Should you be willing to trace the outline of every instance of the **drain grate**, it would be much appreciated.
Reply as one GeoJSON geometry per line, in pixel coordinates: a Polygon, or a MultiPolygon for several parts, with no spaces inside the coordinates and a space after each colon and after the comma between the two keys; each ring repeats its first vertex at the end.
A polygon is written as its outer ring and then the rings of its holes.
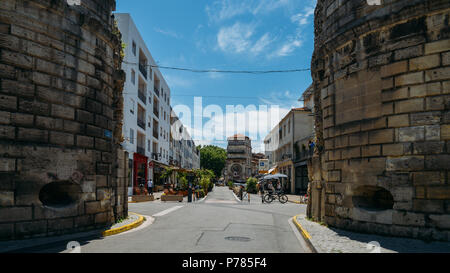
{"type": "Polygon", "coordinates": [[[225,237],[225,240],[233,241],[244,242],[248,242],[252,240],[251,238],[247,237],[232,236],[230,237],[225,237]]]}

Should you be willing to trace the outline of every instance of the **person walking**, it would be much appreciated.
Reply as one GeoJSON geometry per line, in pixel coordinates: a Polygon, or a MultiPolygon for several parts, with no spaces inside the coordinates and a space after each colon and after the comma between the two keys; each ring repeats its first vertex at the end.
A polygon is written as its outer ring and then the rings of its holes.
{"type": "Polygon", "coordinates": [[[259,191],[261,195],[261,198],[263,204],[264,202],[264,186],[262,181],[259,187],[259,191]]]}
{"type": "Polygon", "coordinates": [[[147,183],[147,186],[149,195],[153,195],[153,182],[151,178],[150,177],[147,183]]]}

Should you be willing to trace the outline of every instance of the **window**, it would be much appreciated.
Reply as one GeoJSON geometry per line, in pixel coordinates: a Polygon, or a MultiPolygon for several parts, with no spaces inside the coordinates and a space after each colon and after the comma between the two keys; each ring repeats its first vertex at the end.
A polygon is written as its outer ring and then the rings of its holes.
{"type": "Polygon", "coordinates": [[[289,125],[291,125],[290,120],[289,118],[288,125],[288,132],[289,134],[291,130],[291,126],[289,125]]]}
{"type": "Polygon", "coordinates": [[[132,52],[135,57],[136,55],[136,44],[133,40],[132,42],[132,52]]]}
{"type": "Polygon", "coordinates": [[[152,79],[153,71],[152,72],[152,68],[150,65],[150,76],[149,74],[150,79],[152,79]]]}
{"type": "Polygon", "coordinates": [[[130,98],[130,108],[131,106],[130,111],[133,115],[134,114],[135,108],[135,101],[134,100],[130,98]]]}
{"type": "Polygon", "coordinates": [[[131,81],[134,86],[135,84],[135,72],[132,68],[131,70],[131,81]]]}
{"type": "Polygon", "coordinates": [[[151,152],[151,140],[148,140],[148,148],[147,146],[148,152],[151,152]]]}
{"type": "Polygon", "coordinates": [[[132,129],[130,129],[130,143],[133,144],[134,144],[134,130],[132,129]]]}

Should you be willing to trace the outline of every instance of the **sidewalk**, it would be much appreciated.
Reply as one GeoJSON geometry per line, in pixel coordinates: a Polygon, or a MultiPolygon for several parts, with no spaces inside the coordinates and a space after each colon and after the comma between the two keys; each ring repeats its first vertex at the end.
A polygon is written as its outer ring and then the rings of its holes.
{"type": "Polygon", "coordinates": [[[301,227],[307,234],[302,234],[306,241],[311,243],[317,253],[450,253],[450,243],[446,242],[435,242],[427,243],[423,241],[414,239],[365,234],[342,230],[325,226],[320,224],[306,219],[304,215],[298,215],[294,218],[301,227]]]}

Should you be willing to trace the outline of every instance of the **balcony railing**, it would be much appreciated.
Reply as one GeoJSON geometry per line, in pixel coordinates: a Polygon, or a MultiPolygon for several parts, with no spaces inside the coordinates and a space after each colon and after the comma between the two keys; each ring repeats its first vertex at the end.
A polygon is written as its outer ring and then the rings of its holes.
{"type": "Polygon", "coordinates": [[[157,139],[159,138],[159,134],[158,130],[155,130],[154,128],[153,132],[153,136],[157,139]]]}
{"type": "Polygon", "coordinates": [[[157,96],[159,97],[159,89],[156,87],[154,87],[154,91],[157,96]]]}
{"type": "Polygon", "coordinates": [[[305,149],[307,150],[300,151],[297,153],[296,154],[295,160],[298,161],[304,160],[307,159],[312,158],[314,151],[313,149],[305,149]]]}
{"type": "Polygon", "coordinates": [[[154,115],[159,118],[159,111],[156,106],[155,108],[154,106],[153,111],[154,115]]]}
{"type": "Polygon", "coordinates": [[[161,156],[159,153],[152,153],[151,156],[152,159],[155,160],[159,160],[161,156]]]}
{"type": "Polygon", "coordinates": [[[145,130],[146,128],[145,122],[143,120],[139,119],[137,119],[137,125],[143,129],[145,130]]]}
{"type": "Polygon", "coordinates": [[[146,104],[147,100],[145,93],[145,92],[140,91],[142,90],[138,90],[138,96],[141,101],[145,104],[146,104]]]}
{"type": "Polygon", "coordinates": [[[137,153],[145,156],[145,148],[138,146],[137,147],[137,153]]]}
{"type": "Polygon", "coordinates": [[[144,63],[139,63],[139,69],[140,71],[143,75],[146,80],[147,78],[147,65],[144,63]]]}
{"type": "Polygon", "coordinates": [[[227,152],[227,153],[232,154],[244,154],[246,153],[245,150],[232,150],[228,149],[227,152]]]}

